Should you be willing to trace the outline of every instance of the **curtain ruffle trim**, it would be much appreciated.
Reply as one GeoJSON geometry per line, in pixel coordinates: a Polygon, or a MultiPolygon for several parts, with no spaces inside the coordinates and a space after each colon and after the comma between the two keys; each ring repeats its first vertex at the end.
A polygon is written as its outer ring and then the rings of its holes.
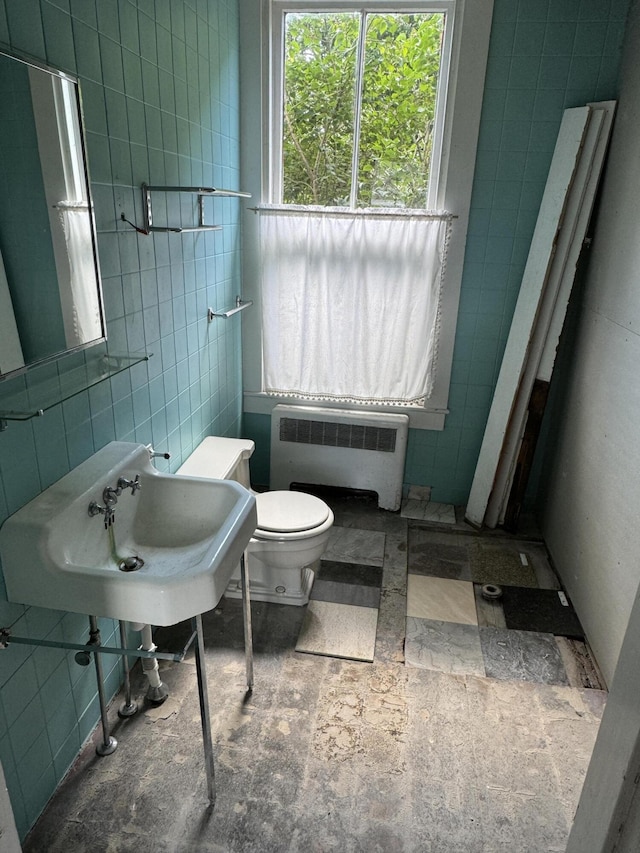
{"type": "Polygon", "coordinates": [[[264,393],[269,396],[293,398],[299,400],[318,402],[325,402],[346,403],[360,406],[383,405],[385,406],[423,408],[427,399],[424,395],[416,398],[402,400],[387,398],[362,398],[350,396],[342,396],[327,394],[312,394],[290,390],[264,389],[264,393]]]}
{"type": "Polygon", "coordinates": [[[436,295],[436,313],[434,325],[434,348],[432,362],[429,372],[428,385],[424,396],[424,400],[430,399],[432,395],[438,370],[439,347],[441,330],[442,310],[442,291],[446,273],[448,252],[452,229],[452,222],[450,218],[446,224],[442,252],[442,259],[439,276],[436,295]]]}
{"type": "Polygon", "coordinates": [[[254,209],[256,213],[288,215],[307,214],[318,217],[344,216],[348,217],[405,218],[451,221],[458,218],[457,215],[448,211],[407,208],[386,208],[382,207],[370,208],[354,208],[330,206],[296,205],[283,205],[263,203],[254,209]]]}

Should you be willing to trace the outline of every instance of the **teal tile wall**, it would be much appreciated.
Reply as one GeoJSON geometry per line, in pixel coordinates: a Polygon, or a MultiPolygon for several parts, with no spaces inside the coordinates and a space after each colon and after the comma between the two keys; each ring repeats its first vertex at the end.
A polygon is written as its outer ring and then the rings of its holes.
{"type": "Polygon", "coordinates": [[[256,449],[250,460],[251,482],[257,486],[268,487],[270,478],[270,417],[265,415],[252,413],[245,413],[243,419],[243,437],[252,439],[255,443],[256,449]]]}
{"type": "Polygon", "coordinates": [[[449,414],[443,432],[410,431],[405,477],[407,484],[431,485],[433,500],[466,504],[490,406],[563,110],[590,102],[616,98],[618,66],[629,0],[495,0],[493,19],[454,355],[449,414]]]}
{"type": "MultiPolygon", "coordinates": [[[[0,0],[0,44],[80,77],[110,349],[153,352],[149,361],[63,403],[32,422],[13,423],[0,436],[0,522],[112,439],[145,442],[173,454],[166,468],[174,470],[206,434],[239,435],[241,414],[240,323],[206,320],[207,307],[231,307],[240,288],[239,201],[227,199],[211,200],[206,216],[226,226],[218,233],[140,235],[120,220],[121,214],[141,224],[141,183],[239,187],[238,0],[0,0]]],[[[99,718],[94,669],[76,665],[73,653],[14,644],[0,654],[0,755],[21,837],[28,831],[99,718]]],[[[85,616],[9,604],[0,576],[0,622],[16,635],[85,643],[89,624],[85,616]]],[[[158,197],[154,209],[159,223],[165,216],[187,225],[195,210],[192,197],[158,197]]],[[[118,690],[121,673],[118,658],[104,660],[108,695],[118,690]]],[[[104,643],[117,643],[117,622],[100,619],[104,643]]]]}

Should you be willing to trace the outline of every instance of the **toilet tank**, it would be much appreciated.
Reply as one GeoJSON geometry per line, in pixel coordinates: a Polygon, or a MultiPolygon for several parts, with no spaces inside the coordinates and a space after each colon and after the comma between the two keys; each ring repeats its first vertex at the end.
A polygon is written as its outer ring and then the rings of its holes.
{"type": "Polygon", "coordinates": [[[237,482],[246,488],[250,489],[249,459],[254,452],[255,444],[252,440],[209,436],[204,439],[176,472],[179,475],[217,479],[227,479],[237,482]]]}

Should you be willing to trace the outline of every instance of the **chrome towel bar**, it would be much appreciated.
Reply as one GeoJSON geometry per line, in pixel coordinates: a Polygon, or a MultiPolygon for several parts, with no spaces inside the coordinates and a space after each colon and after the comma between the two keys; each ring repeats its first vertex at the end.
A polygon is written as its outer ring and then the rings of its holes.
{"type": "Polygon", "coordinates": [[[251,300],[243,301],[239,295],[236,298],[235,307],[232,308],[225,311],[215,311],[211,308],[208,308],[207,315],[208,321],[211,322],[215,316],[226,319],[240,312],[249,307],[254,303],[251,300]]]}

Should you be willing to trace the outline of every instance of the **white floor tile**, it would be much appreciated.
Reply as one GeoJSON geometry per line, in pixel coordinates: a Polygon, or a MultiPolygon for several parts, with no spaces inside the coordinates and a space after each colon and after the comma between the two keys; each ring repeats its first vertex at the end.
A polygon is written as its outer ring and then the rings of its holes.
{"type": "Polygon", "coordinates": [[[403,502],[401,510],[401,516],[407,518],[441,524],[455,524],[455,506],[431,501],[416,500],[410,497],[403,502]]]}
{"type": "Polygon", "coordinates": [[[307,612],[301,629],[295,651],[341,658],[368,661],[373,661],[375,646],[378,612],[376,608],[347,605],[311,599],[307,607],[307,612]]]}
{"type": "Polygon", "coordinates": [[[471,582],[436,577],[408,574],[407,603],[407,616],[446,622],[476,625],[478,624],[473,586],[471,582]]]}

